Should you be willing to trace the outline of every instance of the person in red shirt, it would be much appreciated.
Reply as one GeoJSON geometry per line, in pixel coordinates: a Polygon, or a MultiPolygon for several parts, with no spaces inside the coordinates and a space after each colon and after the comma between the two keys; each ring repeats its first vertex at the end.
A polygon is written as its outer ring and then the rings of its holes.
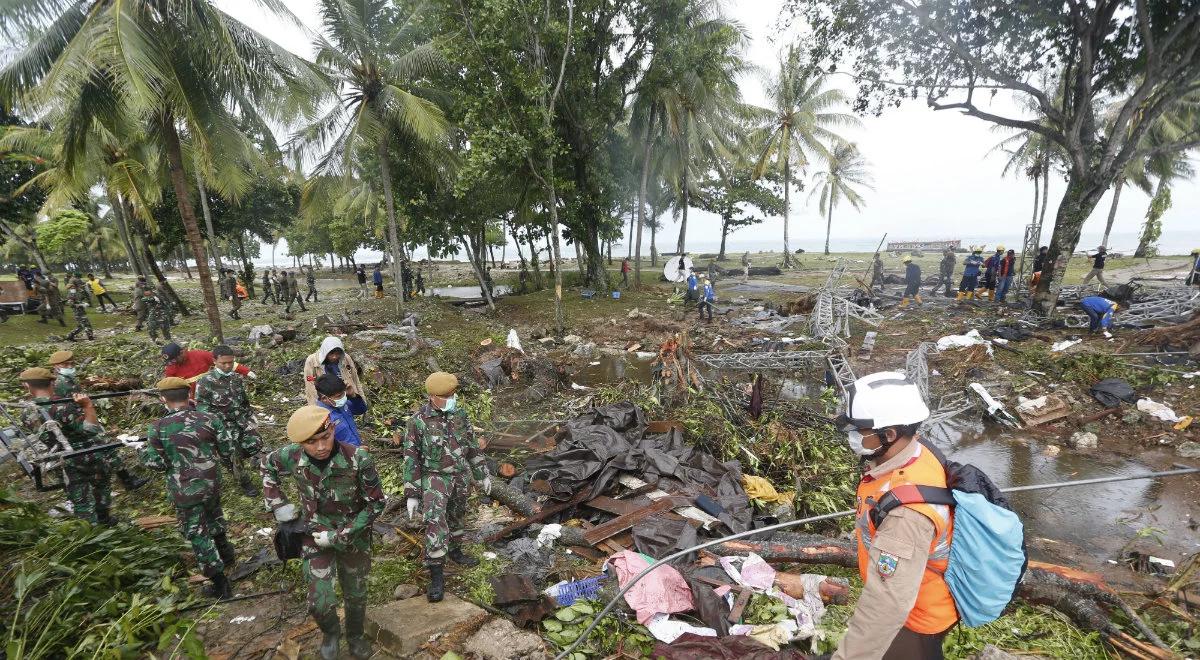
{"type": "Polygon", "coordinates": [[[1015,274],[1015,251],[1010,249],[1000,261],[997,276],[997,288],[996,297],[999,302],[1006,302],[1006,296],[1013,282],[1015,274]]]}
{"type": "MultiPolygon", "coordinates": [[[[187,381],[190,387],[192,399],[195,394],[196,382],[211,369],[215,361],[213,354],[209,351],[194,349],[184,349],[178,343],[170,342],[162,347],[161,352],[165,362],[164,377],[178,377],[187,381]]],[[[235,362],[235,372],[254,380],[257,375],[244,365],[235,362]]]]}

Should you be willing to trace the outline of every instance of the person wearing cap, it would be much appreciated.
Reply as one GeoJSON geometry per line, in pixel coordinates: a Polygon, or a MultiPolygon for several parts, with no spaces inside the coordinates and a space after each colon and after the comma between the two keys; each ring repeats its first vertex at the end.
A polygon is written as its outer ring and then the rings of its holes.
{"type": "Polygon", "coordinates": [[[948,246],[943,251],[943,256],[939,264],[938,280],[930,290],[930,294],[936,294],[939,289],[944,287],[946,297],[950,297],[952,293],[951,289],[952,285],[952,280],[957,261],[956,257],[952,248],[948,246]]]}
{"type": "Polygon", "coordinates": [[[36,289],[41,301],[37,309],[40,317],[38,323],[48,324],[50,319],[56,319],[62,327],[66,327],[62,306],[62,295],[57,280],[50,274],[36,279],[36,289]]]}
{"type": "Polygon", "coordinates": [[[357,365],[345,348],[343,341],[338,337],[330,335],[323,339],[317,351],[308,355],[303,366],[304,385],[304,394],[309,405],[317,405],[318,395],[315,385],[318,378],[327,373],[331,373],[337,376],[360,397],[366,402],[364,389],[359,379],[357,365]]]}
{"type": "Polygon", "coordinates": [[[685,302],[690,302],[698,299],[697,291],[699,283],[699,279],[697,275],[694,271],[689,271],[686,278],[687,290],[685,302]]]}
{"type": "Polygon", "coordinates": [[[319,302],[318,297],[318,291],[316,287],[316,281],[314,268],[310,265],[306,267],[305,273],[306,293],[303,301],[307,302],[311,299],[312,302],[319,302]]]}
{"type": "Polygon", "coordinates": [[[996,299],[1001,302],[1006,302],[1006,296],[1012,284],[1015,273],[1015,250],[1009,249],[999,262],[999,267],[997,273],[997,280],[996,299]]]}
{"type": "Polygon", "coordinates": [[[1185,283],[1189,285],[1193,285],[1200,286],[1200,248],[1196,248],[1191,251],[1191,269],[1185,283]]]}
{"type": "Polygon", "coordinates": [[[984,261],[981,255],[982,251],[982,246],[973,246],[971,254],[964,259],[964,271],[961,279],[956,301],[960,301],[966,299],[971,299],[977,297],[976,290],[980,272],[980,268],[984,261]]]}
{"type": "Polygon", "coordinates": [[[426,564],[431,572],[427,600],[438,603],[444,596],[444,562],[446,557],[462,566],[475,566],[479,561],[464,554],[461,546],[465,533],[464,519],[471,481],[481,483],[483,491],[490,494],[491,484],[484,457],[473,431],[472,423],[465,410],[457,405],[458,380],[452,373],[434,372],[424,381],[429,400],[409,418],[403,439],[403,479],[407,510],[411,519],[420,506],[426,527],[424,543],[426,564]]]}
{"type": "MultiPolygon", "coordinates": [[[[85,394],[76,392],[72,397],[73,402],[27,407],[22,415],[22,425],[50,452],[85,449],[103,444],[103,427],[99,424],[97,412],[91,399],[85,394]],[[48,419],[54,421],[61,432],[61,437],[45,424],[48,419]],[[69,444],[69,448],[61,443],[62,438],[69,444]]],[[[111,460],[109,456],[116,449],[109,449],[70,457],[63,460],[65,492],[72,505],[73,515],[94,524],[113,525],[116,521],[111,515],[111,460]]],[[[53,397],[53,373],[39,366],[25,370],[18,376],[33,403],[47,402],[53,397]]]]}
{"type": "Polygon", "coordinates": [[[264,291],[264,295],[261,302],[263,305],[267,304],[268,299],[272,300],[273,304],[278,304],[278,300],[276,299],[272,283],[271,270],[264,269],[262,276],[262,286],[264,291]]]}
{"type": "Polygon", "coordinates": [[[987,258],[984,263],[984,270],[982,283],[984,290],[983,296],[995,301],[996,297],[996,292],[998,281],[998,273],[1003,259],[1004,249],[1004,245],[997,245],[995,253],[987,258]]]}
{"type": "Polygon", "coordinates": [[[84,332],[89,340],[94,340],[94,331],[86,312],[88,304],[84,285],[72,283],[68,291],[67,303],[72,310],[76,326],[66,337],[68,341],[75,341],[77,336],[84,332]]]}
{"type": "Polygon", "coordinates": [[[307,311],[303,297],[300,293],[299,283],[294,272],[286,272],[287,284],[287,293],[285,297],[287,301],[285,312],[290,314],[291,305],[294,302],[299,305],[301,311],[307,311]]]}
{"type": "Polygon", "coordinates": [[[149,424],[145,443],[140,454],[142,464],[151,469],[165,472],[167,493],[176,511],[180,532],[190,544],[201,572],[211,583],[204,593],[211,597],[226,599],[232,596],[231,584],[223,571],[236,561],[235,549],[228,539],[220,498],[220,481],[218,465],[218,438],[222,430],[221,418],[193,409],[189,403],[190,388],[188,382],[178,377],[165,377],[156,384],[160,400],[168,410],[165,415],[149,424]]]}
{"type": "Polygon", "coordinates": [[[290,443],[268,454],[262,463],[263,491],[266,506],[280,524],[301,517],[311,534],[303,540],[302,569],[308,586],[307,608],[324,634],[319,656],[325,660],[337,658],[341,635],[341,623],[338,618],[335,576],[342,589],[345,611],[345,625],[349,649],[354,658],[368,658],[371,653],[371,644],[364,636],[364,628],[368,579],[371,563],[371,531],[373,522],[384,511],[385,495],[371,454],[336,440],[334,424],[327,409],[317,406],[304,406],[295,411],[288,420],[286,434],[290,443]],[[301,502],[301,511],[288,501],[282,487],[287,476],[294,478],[301,502]]]}
{"type": "Polygon", "coordinates": [[[1111,326],[1113,316],[1118,308],[1118,303],[1102,296],[1089,296],[1082,299],[1079,303],[1089,318],[1089,331],[1094,333],[1100,330],[1108,330],[1111,326]]]}
{"type": "MultiPolygon", "coordinates": [[[[182,378],[188,382],[191,388],[192,398],[195,398],[195,385],[205,374],[209,373],[215,363],[215,359],[212,352],[199,349],[185,349],[179,344],[175,342],[170,342],[161,347],[161,354],[165,362],[164,376],[182,378]]],[[[233,371],[252,380],[257,378],[256,374],[245,365],[235,362],[233,371]]]]}
{"type": "MultiPolygon", "coordinates": [[[[68,398],[82,391],[78,378],[77,369],[72,350],[61,350],[51,354],[48,362],[55,375],[53,391],[55,398],[68,398]]],[[[109,468],[118,478],[127,491],[137,490],[149,481],[149,477],[135,475],[126,468],[118,451],[104,453],[110,460],[109,468]]]]}
{"type": "Polygon", "coordinates": [[[218,448],[224,464],[236,477],[243,493],[248,497],[257,497],[259,492],[251,473],[246,467],[251,457],[257,455],[263,448],[249,400],[243,376],[237,373],[235,357],[232,349],[225,345],[217,345],[212,352],[214,362],[212,368],[196,382],[195,399],[196,409],[220,418],[223,430],[218,439],[218,448]]]}
{"type": "Polygon", "coordinates": [[[347,385],[338,375],[331,373],[326,373],[317,379],[314,385],[318,395],[317,405],[330,411],[330,416],[335,424],[335,439],[340,443],[361,447],[363,443],[353,417],[365,414],[368,408],[366,402],[354,389],[352,385],[347,385]]]}
{"type": "Polygon", "coordinates": [[[131,291],[131,302],[136,315],[136,320],[135,331],[141,331],[147,320],[147,315],[148,309],[144,301],[144,295],[146,291],[153,291],[144,275],[139,275],[136,280],[131,291]]]}
{"type": "Polygon", "coordinates": [[[704,319],[707,310],[707,321],[711,323],[713,316],[713,302],[715,302],[715,294],[711,279],[706,274],[700,274],[700,286],[698,291],[699,297],[698,308],[699,318],[704,319]]]}
{"type": "Polygon", "coordinates": [[[231,303],[232,308],[230,314],[232,318],[240,320],[240,309],[242,305],[241,297],[238,294],[238,282],[234,270],[230,269],[226,269],[225,286],[227,293],[227,298],[231,303]]]}
{"type": "Polygon", "coordinates": [[[142,303],[145,310],[146,320],[146,325],[149,335],[153,341],[157,342],[160,332],[165,340],[171,341],[171,314],[167,304],[154,290],[146,289],[142,295],[142,303]]]}
{"type": "Polygon", "coordinates": [[[99,279],[92,273],[87,273],[87,284],[100,307],[102,312],[107,312],[105,301],[111,306],[114,312],[117,310],[117,305],[99,279]]]}
{"type": "Polygon", "coordinates": [[[1094,278],[1105,287],[1109,286],[1103,275],[1107,254],[1107,247],[1102,245],[1097,248],[1096,254],[1087,256],[1093,262],[1093,266],[1084,278],[1081,285],[1086,285],[1094,278]]]}
{"type": "Polygon", "coordinates": [[[905,264],[905,283],[906,287],[898,307],[902,308],[906,307],[913,298],[919,306],[923,303],[919,292],[919,288],[921,283],[921,270],[919,265],[915,264],[911,256],[906,254],[901,261],[905,264]]]}
{"type": "Polygon", "coordinates": [[[850,448],[863,462],[864,473],[857,488],[856,537],[859,572],[864,586],[834,660],[861,660],[885,658],[942,659],[942,639],[958,620],[956,608],[943,574],[947,566],[953,531],[951,511],[946,506],[923,503],[904,504],[891,511],[877,527],[871,514],[883,494],[904,485],[946,487],[946,471],[939,457],[918,438],[918,428],[930,415],[917,385],[898,372],[880,372],[860,378],[848,389],[847,412],[838,418],[850,448]]]}

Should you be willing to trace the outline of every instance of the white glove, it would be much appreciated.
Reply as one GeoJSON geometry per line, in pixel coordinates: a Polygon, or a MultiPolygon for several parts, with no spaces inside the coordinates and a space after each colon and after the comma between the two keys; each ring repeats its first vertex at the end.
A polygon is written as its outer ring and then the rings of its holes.
{"type": "Polygon", "coordinates": [[[419,502],[417,498],[409,497],[406,501],[407,512],[410,519],[413,518],[417,510],[419,502]]]}
{"type": "Polygon", "coordinates": [[[279,507],[274,510],[275,519],[279,522],[286,522],[297,519],[298,515],[295,505],[289,503],[279,507]]]}
{"type": "Polygon", "coordinates": [[[490,495],[492,484],[491,478],[489,474],[481,483],[481,487],[483,491],[486,495],[490,495]]]}
{"type": "Polygon", "coordinates": [[[334,545],[334,533],[330,531],[322,531],[320,532],[313,532],[312,536],[316,545],[320,548],[328,548],[334,545]]]}
{"type": "Polygon", "coordinates": [[[251,371],[246,374],[246,375],[249,379],[253,380],[257,380],[257,376],[255,372],[251,371]]]}

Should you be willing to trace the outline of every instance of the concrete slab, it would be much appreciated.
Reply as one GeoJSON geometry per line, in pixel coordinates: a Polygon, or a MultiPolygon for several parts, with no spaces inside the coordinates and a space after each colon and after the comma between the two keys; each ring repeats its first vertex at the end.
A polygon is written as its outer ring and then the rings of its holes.
{"type": "Polygon", "coordinates": [[[394,601],[367,609],[366,633],[383,649],[400,657],[407,657],[418,653],[422,645],[437,635],[447,633],[465,626],[476,625],[488,617],[487,612],[448,593],[442,602],[430,603],[423,597],[394,601]]]}
{"type": "Polygon", "coordinates": [[[540,637],[534,633],[518,629],[511,621],[501,618],[496,618],[487,622],[470,638],[465,643],[463,649],[466,653],[475,655],[486,660],[548,660],[551,656],[547,651],[540,637]]]}

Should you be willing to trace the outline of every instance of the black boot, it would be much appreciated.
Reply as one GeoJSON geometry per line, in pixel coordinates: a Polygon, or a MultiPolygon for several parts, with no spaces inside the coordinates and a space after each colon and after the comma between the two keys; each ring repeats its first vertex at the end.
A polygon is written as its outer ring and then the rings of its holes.
{"type": "Polygon", "coordinates": [[[214,542],[221,560],[226,566],[231,566],[237,563],[236,551],[233,545],[229,542],[226,534],[222,534],[214,537],[214,542]]]}
{"type": "Polygon", "coordinates": [[[124,486],[126,490],[131,491],[138,489],[148,483],[151,477],[146,476],[137,476],[131,473],[128,469],[123,468],[116,472],[118,478],[124,486]]]}
{"type": "Polygon", "coordinates": [[[241,491],[246,497],[255,498],[260,496],[261,492],[258,486],[256,485],[251,477],[243,473],[240,484],[241,491]]]}
{"type": "Polygon", "coordinates": [[[478,560],[463,553],[460,547],[454,547],[449,550],[448,557],[449,559],[458,565],[466,567],[473,567],[479,564],[478,560]]]}
{"type": "Polygon", "coordinates": [[[352,656],[357,659],[370,658],[372,651],[372,644],[364,635],[365,613],[365,603],[352,606],[347,605],[345,626],[346,630],[348,647],[352,656]]]}
{"type": "Polygon", "coordinates": [[[428,602],[439,602],[443,600],[444,596],[444,584],[443,563],[429,564],[430,580],[427,592],[427,598],[428,602]]]}
{"type": "Polygon", "coordinates": [[[211,584],[203,590],[204,596],[215,598],[219,600],[226,600],[232,597],[232,586],[223,572],[219,572],[211,578],[211,584]]]}
{"type": "Polygon", "coordinates": [[[96,505],[96,509],[97,523],[100,525],[110,527],[114,526],[119,522],[112,516],[108,507],[96,505]]]}
{"type": "Polygon", "coordinates": [[[58,321],[59,322],[61,327],[67,327],[64,319],[63,318],[59,318],[58,321]]]}
{"type": "Polygon", "coordinates": [[[336,660],[339,650],[341,635],[341,628],[335,612],[329,622],[318,622],[321,629],[324,635],[322,642],[319,648],[319,655],[322,660],[336,660]]]}

